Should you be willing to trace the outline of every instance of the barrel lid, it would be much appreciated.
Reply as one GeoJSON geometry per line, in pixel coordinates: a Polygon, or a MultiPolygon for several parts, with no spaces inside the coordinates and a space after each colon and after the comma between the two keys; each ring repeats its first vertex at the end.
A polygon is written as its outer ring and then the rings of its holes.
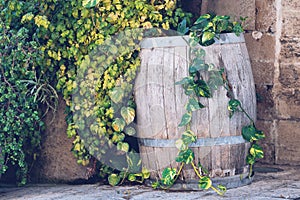
{"type": "MultiPolygon", "coordinates": [[[[190,36],[166,36],[162,37],[156,37],[146,38],[142,40],[140,44],[142,49],[156,48],[169,47],[185,47],[189,46],[189,42],[190,36]]],[[[245,39],[243,33],[238,36],[234,33],[223,33],[225,34],[220,34],[220,35],[219,39],[215,39],[215,43],[212,45],[218,45],[240,43],[245,43],[245,39]]]]}

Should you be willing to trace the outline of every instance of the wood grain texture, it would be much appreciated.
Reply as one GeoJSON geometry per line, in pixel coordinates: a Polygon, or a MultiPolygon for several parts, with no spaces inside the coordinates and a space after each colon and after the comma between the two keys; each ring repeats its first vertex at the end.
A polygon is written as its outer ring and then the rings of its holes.
{"type": "MultiPolygon", "coordinates": [[[[181,116],[185,113],[184,107],[188,99],[181,86],[174,84],[188,75],[188,66],[193,55],[190,55],[190,48],[186,42],[188,37],[174,36],[172,37],[156,38],[148,38],[142,48],[140,56],[142,61],[135,85],[135,98],[137,106],[137,129],[139,138],[160,139],[177,140],[185,129],[177,127],[181,120],[181,116]],[[150,44],[155,44],[152,48],[150,44]]],[[[229,81],[232,86],[235,98],[239,99],[245,109],[253,119],[256,119],[256,106],[255,89],[250,62],[243,36],[238,38],[231,34],[226,34],[218,43],[205,48],[206,54],[206,62],[214,64],[215,68],[224,68],[229,81]]],[[[213,98],[206,99],[204,98],[200,99],[201,103],[205,105],[205,108],[193,113],[193,117],[191,129],[194,131],[198,138],[216,138],[236,136],[240,136],[242,127],[250,122],[242,113],[237,113],[230,119],[229,114],[227,110],[228,102],[227,92],[223,87],[218,90],[213,92],[213,98]]],[[[217,177],[231,176],[248,171],[245,162],[245,158],[249,145],[245,143],[237,144],[225,144],[225,140],[223,145],[219,145],[199,147],[192,147],[195,154],[195,161],[197,165],[199,161],[204,167],[210,171],[210,176],[217,177]]],[[[152,147],[140,145],[140,151],[143,165],[150,170],[152,179],[160,178],[162,170],[166,167],[178,167],[178,163],[174,163],[178,150],[173,147],[152,147]]],[[[182,180],[188,180],[197,178],[191,167],[186,166],[183,173],[182,180]]]]}

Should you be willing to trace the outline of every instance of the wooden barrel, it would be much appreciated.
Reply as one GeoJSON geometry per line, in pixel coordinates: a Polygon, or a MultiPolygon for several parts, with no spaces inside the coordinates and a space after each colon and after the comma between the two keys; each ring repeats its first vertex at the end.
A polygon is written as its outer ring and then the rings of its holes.
{"type": "MultiPolygon", "coordinates": [[[[175,83],[188,75],[188,68],[190,61],[190,46],[188,42],[188,36],[174,36],[170,37],[147,38],[141,44],[141,66],[135,84],[135,99],[137,106],[137,128],[140,152],[143,164],[151,173],[151,179],[161,178],[162,170],[166,167],[178,167],[178,163],[174,162],[179,150],[175,146],[175,141],[180,138],[184,128],[178,126],[185,111],[184,106],[188,99],[180,85],[175,85],[175,83]]],[[[229,119],[227,91],[221,86],[218,90],[214,91],[213,98],[208,99],[204,98],[199,101],[207,107],[193,113],[193,117],[191,130],[197,134],[197,142],[191,145],[192,149],[195,154],[195,159],[196,165],[199,161],[209,171],[212,178],[234,176],[248,172],[248,168],[245,161],[249,145],[241,136],[241,130],[243,126],[249,124],[249,120],[241,113],[237,113],[229,119]]],[[[205,47],[206,54],[205,59],[207,63],[213,63],[216,68],[224,68],[227,74],[229,83],[231,84],[235,98],[240,100],[245,109],[253,119],[256,119],[256,100],[254,84],[250,62],[243,35],[238,37],[233,34],[223,34],[217,42],[209,47],[205,47]]],[[[185,166],[181,180],[193,180],[198,178],[190,166],[185,166]]]]}

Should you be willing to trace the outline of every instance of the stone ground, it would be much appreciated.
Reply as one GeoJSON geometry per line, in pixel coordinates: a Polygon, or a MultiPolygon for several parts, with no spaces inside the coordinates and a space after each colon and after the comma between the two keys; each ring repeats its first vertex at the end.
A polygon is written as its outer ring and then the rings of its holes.
{"type": "Polygon", "coordinates": [[[143,186],[130,186],[112,187],[105,185],[94,184],[86,185],[48,185],[44,184],[30,185],[19,188],[0,185],[0,199],[7,200],[81,200],[100,200],[104,199],[121,200],[155,200],[159,199],[168,200],[183,200],[205,199],[209,200],[220,199],[225,199],[236,200],[241,199],[246,200],[250,199],[259,200],[272,199],[276,200],[285,199],[300,200],[300,166],[296,167],[286,166],[260,166],[256,168],[256,172],[254,180],[250,185],[238,188],[229,189],[223,198],[212,191],[170,191],[152,190],[151,188],[143,186]]]}

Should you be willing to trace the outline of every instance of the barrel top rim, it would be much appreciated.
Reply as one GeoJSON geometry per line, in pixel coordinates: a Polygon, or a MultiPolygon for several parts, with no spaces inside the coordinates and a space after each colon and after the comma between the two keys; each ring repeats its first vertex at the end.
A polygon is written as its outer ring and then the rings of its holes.
{"type": "MultiPolygon", "coordinates": [[[[154,48],[165,47],[186,47],[190,46],[189,43],[190,36],[186,35],[182,36],[173,36],[153,37],[145,38],[141,41],[140,45],[142,49],[154,48]]],[[[245,43],[244,33],[243,35],[242,33],[238,36],[234,33],[221,33],[219,39],[215,39],[215,43],[210,46],[217,45],[231,44],[240,43],[245,43]]],[[[202,47],[205,48],[203,45],[202,47]]],[[[200,45],[198,46],[201,47],[200,45]]]]}

